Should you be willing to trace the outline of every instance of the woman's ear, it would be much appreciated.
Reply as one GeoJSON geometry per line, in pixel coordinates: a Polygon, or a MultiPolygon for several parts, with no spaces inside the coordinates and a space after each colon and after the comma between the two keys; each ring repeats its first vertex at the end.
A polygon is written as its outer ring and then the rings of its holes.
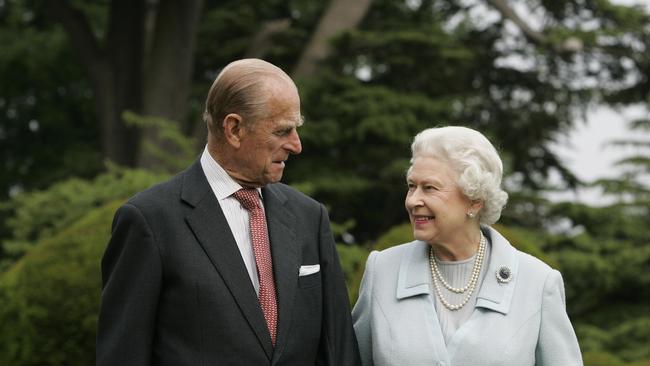
{"type": "Polygon", "coordinates": [[[474,200],[470,202],[469,212],[473,212],[476,214],[480,213],[480,211],[483,207],[483,201],[481,200],[474,200]]]}
{"type": "Polygon", "coordinates": [[[239,114],[232,113],[225,116],[222,123],[225,138],[228,144],[229,144],[235,148],[239,148],[243,134],[244,134],[243,119],[239,114]]]}

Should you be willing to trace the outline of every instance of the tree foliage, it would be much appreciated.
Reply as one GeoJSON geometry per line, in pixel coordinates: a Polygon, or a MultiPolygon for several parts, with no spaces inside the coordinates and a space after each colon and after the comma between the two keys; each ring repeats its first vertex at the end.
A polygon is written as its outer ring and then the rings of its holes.
{"type": "MultiPolygon", "coordinates": [[[[311,77],[299,80],[307,122],[301,131],[305,150],[287,172],[288,181],[298,183],[308,182],[315,196],[332,204],[335,221],[352,215],[359,225],[352,231],[362,242],[398,223],[401,218],[403,178],[409,154],[408,144],[416,132],[435,125],[460,124],[482,130],[499,149],[505,162],[509,183],[515,191],[544,189],[550,172],[558,172],[564,179],[563,188],[575,187],[580,183],[548,146],[575,124],[589,104],[624,87],[624,76],[642,72],[632,64],[624,73],[611,43],[630,52],[632,45],[622,43],[621,39],[635,39],[634,46],[645,47],[642,24],[648,24],[648,16],[641,12],[632,18],[637,27],[620,25],[627,8],[611,6],[608,2],[573,3],[560,7],[544,3],[549,9],[539,7],[535,15],[546,28],[544,42],[530,42],[530,36],[513,28],[509,18],[501,12],[495,12],[490,2],[473,1],[462,7],[454,1],[422,1],[417,3],[375,0],[359,28],[341,34],[333,41],[333,53],[311,77]],[[492,15],[491,20],[482,20],[476,15],[479,11],[492,15]],[[580,45],[570,52],[564,46],[567,41],[580,45]],[[582,26],[590,23],[603,24],[601,28],[582,26]]],[[[515,193],[513,203],[513,208],[530,203],[529,198],[515,193]]],[[[508,210],[503,217],[506,223],[520,222],[520,216],[508,210]]]]}
{"type": "Polygon", "coordinates": [[[368,250],[379,249],[411,240],[404,210],[404,177],[412,135],[427,127],[457,123],[483,131],[498,148],[505,164],[510,201],[498,228],[512,243],[562,271],[567,289],[568,309],[579,336],[587,365],[648,365],[650,234],[647,222],[650,207],[647,120],[634,121],[639,139],[613,142],[635,151],[619,163],[627,168],[619,178],[593,181],[613,203],[600,207],[570,202],[552,203],[541,195],[542,189],[566,189],[582,185],[548,145],[579,122],[586,108],[595,103],[623,106],[650,101],[650,17],[639,7],[614,5],[610,1],[400,0],[350,1],[356,12],[339,16],[343,2],[226,0],[192,1],[176,19],[173,5],[184,3],[170,0],[146,1],[0,0],[0,149],[4,173],[0,177],[0,322],[0,364],[92,364],[99,261],[115,203],[186,166],[201,150],[206,130],[200,119],[207,90],[220,68],[234,59],[253,56],[264,58],[295,74],[307,123],[300,129],[304,153],[289,160],[284,180],[327,204],[331,214],[341,256],[351,299],[355,298],[368,250]],[[147,167],[156,172],[118,168],[104,162],[106,158],[147,167]],[[551,187],[547,177],[557,171],[564,181],[551,187]]]}
{"type": "Polygon", "coordinates": [[[558,260],[566,282],[567,306],[580,338],[586,364],[638,364],[650,364],[650,351],[647,346],[650,342],[650,228],[647,224],[649,215],[648,194],[650,187],[648,170],[643,169],[649,159],[647,123],[637,121],[631,125],[640,132],[634,140],[615,142],[619,145],[635,145],[638,149],[620,161],[630,169],[616,179],[598,179],[593,185],[602,188],[604,194],[615,197],[614,203],[599,207],[591,207],[580,203],[565,202],[553,206],[549,211],[550,217],[564,217],[571,223],[573,234],[558,235],[545,242],[541,249],[558,260]]]}
{"type": "Polygon", "coordinates": [[[81,67],[75,62],[68,40],[60,29],[52,29],[47,32],[41,30],[41,21],[32,10],[22,2],[13,1],[0,3],[0,42],[2,46],[0,53],[0,152],[3,175],[0,175],[0,199],[6,199],[9,193],[24,189],[42,189],[54,182],[72,175],[90,178],[101,170],[102,155],[95,147],[98,141],[99,131],[94,121],[92,106],[92,97],[81,67]]]}

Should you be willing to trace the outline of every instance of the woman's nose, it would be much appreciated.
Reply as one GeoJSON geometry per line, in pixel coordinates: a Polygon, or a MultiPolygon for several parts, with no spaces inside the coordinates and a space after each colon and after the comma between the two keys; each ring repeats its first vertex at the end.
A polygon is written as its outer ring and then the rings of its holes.
{"type": "Polygon", "coordinates": [[[415,188],[416,189],[410,190],[408,192],[405,200],[405,204],[406,208],[413,208],[422,205],[422,202],[419,189],[415,188]]]}

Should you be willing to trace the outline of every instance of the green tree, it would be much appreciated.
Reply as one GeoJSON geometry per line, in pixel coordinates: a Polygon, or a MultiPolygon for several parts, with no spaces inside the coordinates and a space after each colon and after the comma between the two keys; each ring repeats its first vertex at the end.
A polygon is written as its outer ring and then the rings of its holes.
{"type": "Polygon", "coordinates": [[[612,198],[613,202],[601,207],[591,207],[581,203],[566,202],[551,206],[548,212],[551,219],[560,217],[569,219],[571,227],[568,234],[551,237],[543,243],[542,249],[557,260],[565,278],[568,309],[577,331],[585,357],[585,365],[615,364],[650,364],[650,353],[647,346],[650,342],[650,271],[650,228],[647,224],[650,208],[648,197],[650,190],[648,163],[650,159],[649,125],[647,119],[632,122],[632,129],[640,131],[636,138],[622,141],[613,141],[615,146],[631,146],[635,148],[629,155],[618,162],[624,173],[618,178],[599,179],[592,184],[602,189],[605,198],[612,198]]]}
{"type": "Polygon", "coordinates": [[[521,212],[540,196],[535,191],[546,187],[549,173],[556,170],[564,179],[563,188],[574,187],[580,183],[548,146],[553,141],[575,124],[586,106],[623,86],[625,76],[644,71],[633,65],[621,70],[621,61],[615,57],[616,48],[631,52],[627,39],[643,44],[648,15],[636,8],[614,6],[607,2],[544,2],[534,13],[544,28],[535,33],[502,1],[474,1],[462,7],[453,1],[407,2],[376,0],[358,28],[341,34],[332,41],[332,52],[315,73],[300,81],[307,122],[302,130],[304,150],[301,157],[291,162],[287,174],[288,181],[307,186],[316,197],[331,204],[334,220],[356,217],[358,225],[353,231],[360,241],[366,240],[398,223],[403,217],[403,176],[408,164],[408,146],[414,134],[427,127],[449,124],[462,124],[482,130],[498,147],[505,161],[509,186],[513,192],[510,209],[504,213],[504,223],[534,225],[521,212]],[[492,20],[474,16],[491,11],[492,20]],[[603,25],[599,27],[584,26],[590,22],[603,25]],[[585,61],[597,65],[585,68],[585,61]]]}
{"type": "Polygon", "coordinates": [[[33,189],[42,189],[54,182],[71,176],[92,177],[101,171],[102,154],[96,149],[98,132],[92,108],[92,97],[82,69],[75,61],[66,38],[62,32],[55,30],[46,33],[40,29],[40,22],[35,13],[20,2],[3,1],[0,6],[0,116],[0,163],[2,167],[0,177],[0,200],[6,199],[10,192],[33,189]]]}
{"type": "Polygon", "coordinates": [[[576,326],[588,365],[647,363],[648,265],[648,188],[640,173],[647,172],[647,153],[627,160],[633,168],[621,178],[596,183],[620,199],[606,207],[549,202],[539,195],[552,171],[558,171],[565,181],[557,190],[581,184],[547,146],[577,122],[586,107],[595,102],[623,105],[648,101],[650,87],[648,43],[649,15],[640,8],[612,5],[608,0],[530,1],[516,3],[502,0],[342,1],[193,1],[178,9],[180,2],[169,0],[147,1],[12,0],[0,2],[0,145],[5,169],[0,177],[0,196],[26,189],[6,202],[0,232],[2,242],[0,278],[0,320],[9,325],[0,330],[5,363],[48,364],[39,350],[63,349],[51,360],[58,363],[68,352],[84,362],[88,360],[92,301],[74,288],[95,297],[96,275],[86,271],[97,261],[109,219],[109,205],[163,177],[138,171],[112,169],[92,180],[104,168],[103,159],[176,171],[188,161],[159,154],[168,150],[195,156],[201,146],[175,144],[154,116],[171,116],[177,129],[203,143],[204,125],[199,122],[204,96],[219,69],[234,58],[263,57],[292,72],[299,85],[306,122],[302,129],[303,155],[289,161],[286,181],[327,203],[341,238],[350,231],[363,246],[339,246],[352,298],[355,294],[369,244],[388,231],[378,245],[394,245],[407,230],[396,226],[404,222],[404,174],[409,158],[408,144],[416,132],[435,125],[462,124],[481,130],[497,145],[504,159],[511,200],[503,216],[503,231],[523,250],[532,252],[563,272],[567,287],[568,308],[576,326]],[[57,321],[58,309],[75,309],[79,318],[61,317],[86,331],[69,344],[45,341],[35,329],[63,328],[67,336],[69,329],[57,321]],[[82,305],[60,298],[55,292],[76,294],[82,305]],[[33,290],[40,280],[50,286],[41,296],[33,290]],[[65,275],[62,263],[75,266],[65,275]],[[123,114],[126,108],[144,117],[123,114]],[[53,184],[68,176],[83,177],[53,184]],[[67,252],[79,247],[79,256],[67,252]]]}
{"type": "MultiPolygon", "coordinates": [[[[196,30],[202,6],[202,0],[179,1],[173,0],[144,1],[112,0],[108,2],[105,18],[89,19],[88,15],[99,6],[64,0],[53,0],[38,3],[43,16],[52,19],[62,26],[70,41],[79,62],[84,68],[94,94],[96,117],[101,129],[102,152],[105,157],[116,163],[129,166],[149,166],[153,158],[139,150],[141,130],[127,126],[122,119],[122,113],[127,110],[177,121],[184,120],[187,112],[187,103],[190,92],[196,30]]],[[[162,145],[165,141],[159,141],[155,129],[144,128],[142,132],[147,140],[153,140],[162,145]]]]}

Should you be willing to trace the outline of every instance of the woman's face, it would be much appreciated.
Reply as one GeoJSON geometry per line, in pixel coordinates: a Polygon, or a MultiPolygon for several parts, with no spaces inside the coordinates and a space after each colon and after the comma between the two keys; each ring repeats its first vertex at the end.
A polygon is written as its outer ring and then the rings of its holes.
{"type": "Polygon", "coordinates": [[[468,219],[466,215],[471,206],[470,200],[461,192],[456,183],[457,175],[446,162],[431,157],[416,157],[407,178],[408,190],[405,201],[405,206],[411,222],[415,239],[424,241],[430,244],[438,244],[454,242],[455,235],[461,235],[468,227],[468,219]]]}

